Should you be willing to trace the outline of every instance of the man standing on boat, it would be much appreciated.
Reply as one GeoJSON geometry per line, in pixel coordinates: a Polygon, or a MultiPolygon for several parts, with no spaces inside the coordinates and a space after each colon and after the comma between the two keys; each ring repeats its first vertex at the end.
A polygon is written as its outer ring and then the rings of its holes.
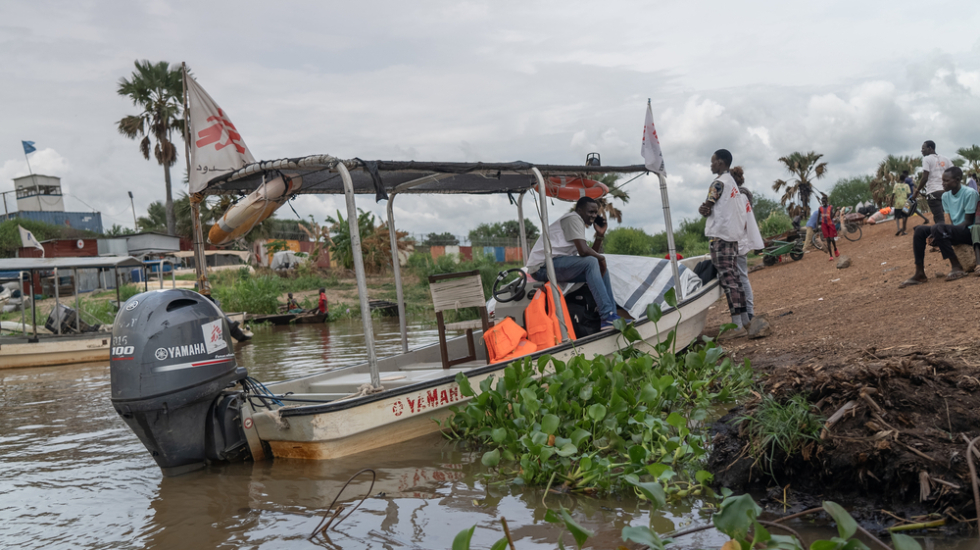
{"type": "MultiPolygon", "coordinates": [[[[586,282],[596,302],[602,321],[601,328],[611,327],[613,322],[618,318],[610,280],[602,250],[602,245],[607,226],[604,219],[598,216],[599,209],[597,201],[589,197],[582,197],[577,202],[574,210],[562,216],[548,227],[556,279],[557,283],[576,282],[586,282]],[[595,234],[592,248],[587,245],[585,231],[587,226],[595,226],[595,234]]],[[[548,281],[545,264],[543,236],[534,243],[528,258],[527,271],[536,281],[548,281]]]]}
{"type": "Polygon", "coordinates": [[[699,208],[699,213],[707,218],[705,234],[710,240],[710,252],[712,261],[718,273],[719,282],[726,294],[732,321],[738,327],[725,337],[734,338],[747,335],[746,328],[749,324],[747,311],[746,296],[737,269],[738,243],[744,236],[746,227],[744,207],[737,184],[729,171],[733,158],[729,150],[719,149],[711,157],[711,171],[718,176],[710,186],[707,199],[699,208]]]}

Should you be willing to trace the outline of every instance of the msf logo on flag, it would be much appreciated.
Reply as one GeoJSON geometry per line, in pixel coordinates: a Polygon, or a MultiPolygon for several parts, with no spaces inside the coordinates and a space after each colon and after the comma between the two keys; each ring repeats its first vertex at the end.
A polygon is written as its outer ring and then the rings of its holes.
{"type": "Polygon", "coordinates": [[[44,257],[45,250],[32,233],[32,232],[18,225],[23,248],[28,248],[33,247],[39,249],[44,257]]]}
{"type": "Polygon", "coordinates": [[[234,146],[239,154],[244,154],[246,150],[240,134],[232,123],[225,116],[222,110],[218,108],[218,116],[211,116],[206,119],[206,122],[215,123],[197,133],[200,139],[195,142],[195,147],[202,148],[214,143],[217,151],[229,146],[234,146]],[[227,136],[227,141],[222,143],[223,136],[227,136]]]}

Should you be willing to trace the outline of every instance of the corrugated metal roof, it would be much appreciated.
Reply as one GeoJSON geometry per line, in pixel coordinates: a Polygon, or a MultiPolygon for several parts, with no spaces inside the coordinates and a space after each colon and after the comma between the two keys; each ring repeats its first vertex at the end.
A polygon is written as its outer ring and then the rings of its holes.
{"type": "Polygon", "coordinates": [[[105,257],[72,257],[50,258],[16,258],[0,259],[0,271],[17,271],[62,268],[101,268],[124,267],[143,267],[143,263],[138,259],[128,256],[109,256],[105,257]]]}

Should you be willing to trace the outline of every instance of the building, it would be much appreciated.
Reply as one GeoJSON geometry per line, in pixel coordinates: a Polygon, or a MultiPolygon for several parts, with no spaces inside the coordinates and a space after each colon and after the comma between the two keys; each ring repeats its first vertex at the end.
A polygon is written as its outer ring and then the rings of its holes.
{"type": "Polygon", "coordinates": [[[37,174],[14,178],[15,190],[3,193],[4,210],[0,217],[0,222],[16,218],[28,219],[50,224],[103,233],[102,215],[98,212],[66,212],[60,180],[58,177],[37,174]],[[11,212],[12,201],[8,202],[9,193],[16,194],[16,210],[11,212]]]}
{"type": "Polygon", "coordinates": [[[17,210],[21,212],[30,211],[65,212],[60,178],[56,177],[36,174],[13,179],[17,198],[17,210]]]}

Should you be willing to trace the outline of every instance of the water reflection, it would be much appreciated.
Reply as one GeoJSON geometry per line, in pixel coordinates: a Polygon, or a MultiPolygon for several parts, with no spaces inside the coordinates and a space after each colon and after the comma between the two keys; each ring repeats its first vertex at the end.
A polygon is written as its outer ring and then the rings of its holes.
{"type": "MultiPolygon", "coordinates": [[[[151,457],[110,406],[108,364],[90,364],[77,366],[0,371],[0,548],[305,548],[449,548],[457,532],[476,524],[473,548],[488,548],[503,536],[499,518],[505,516],[520,550],[555,548],[558,529],[543,521],[542,491],[484,484],[479,454],[462,449],[436,434],[385,449],[326,462],[281,459],[213,467],[176,478],[163,478],[151,457]],[[323,512],[352,474],[367,466],[377,471],[377,482],[363,505],[324,539],[307,540],[323,512]]],[[[268,381],[299,376],[365,359],[358,322],[284,327],[259,330],[253,342],[237,346],[237,359],[255,377],[268,381]]],[[[588,543],[591,548],[617,548],[622,527],[651,522],[646,506],[631,498],[597,499],[550,495],[545,500],[548,507],[566,506],[583,526],[597,533],[588,543]]],[[[709,522],[695,502],[679,504],[653,515],[653,524],[661,532],[709,522]]],[[[397,321],[380,319],[374,322],[381,357],[401,350],[397,321]]],[[[709,531],[681,540],[683,547],[719,547],[724,541],[719,534],[709,531]]],[[[437,341],[432,326],[412,322],[409,339],[414,347],[437,341]]],[[[350,485],[340,500],[351,505],[369,490],[368,478],[362,476],[350,485]]]]}

